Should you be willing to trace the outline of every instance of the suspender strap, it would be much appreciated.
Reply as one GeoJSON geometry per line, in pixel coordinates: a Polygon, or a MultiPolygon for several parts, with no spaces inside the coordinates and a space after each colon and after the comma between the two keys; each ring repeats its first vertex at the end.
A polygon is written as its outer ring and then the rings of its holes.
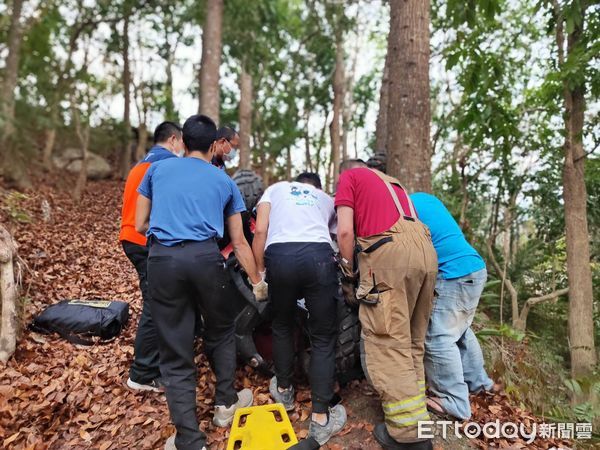
{"type": "Polygon", "coordinates": [[[390,193],[398,211],[401,216],[405,219],[407,219],[414,220],[414,219],[406,214],[403,207],[399,200],[397,195],[393,188],[393,187],[390,182],[386,181],[384,181],[390,193]]]}
{"type": "Polygon", "coordinates": [[[406,189],[396,180],[391,177],[389,177],[376,170],[371,169],[385,184],[388,189],[396,207],[399,213],[405,220],[409,220],[414,221],[418,218],[412,202],[408,196],[406,189]],[[398,197],[396,192],[393,188],[392,183],[388,180],[393,180],[393,184],[397,184],[406,194],[406,198],[409,206],[410,211],[410,215],[407,215],[398,197]]]}

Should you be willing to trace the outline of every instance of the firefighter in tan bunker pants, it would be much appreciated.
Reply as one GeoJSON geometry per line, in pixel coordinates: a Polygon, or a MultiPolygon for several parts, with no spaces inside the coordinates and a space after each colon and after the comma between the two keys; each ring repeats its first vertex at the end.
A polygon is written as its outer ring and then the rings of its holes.
{"type": "Polygon", "coordinates": [[[338,242],[342,259],[342,268],[346,276],[344,287],[347,294],[348,281],[352,281],[354,245],[359,244],[358,265],[360,276],[356,297],[360,303],[359,316],[362,327],[363,365],[369,380],[381,397],[385,422],[374,427],[374,435],[384,449],[426,450],[432,448],[431,440],[418,439],[418,422],[429,420],[426,404],[423,360],[425,338],[432,306],[437,270],[437,259],[427,227],[419,221],[407,193],[397,180],[378,171],[370,169],[360,160],[343,162],[335,202],[338,214],[338,242]]]}

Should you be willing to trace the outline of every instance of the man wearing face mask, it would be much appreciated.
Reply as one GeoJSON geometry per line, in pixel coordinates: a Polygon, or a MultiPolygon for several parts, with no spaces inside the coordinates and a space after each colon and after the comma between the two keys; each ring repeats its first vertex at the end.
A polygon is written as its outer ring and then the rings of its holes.
{"type": "Polygon", "coordinates": [[[252,391],[248,388],[236,393],[234,386],[236,355],[234,318],[223,294],[232,281],[216,242],[222,236],[226,225],[232,241],[234,253],[251,282],[257,301],[267,298],[267,285],[259,273],[251,250],[243,234],[240,213],[246,209],[239,190],[231,178],[211,164],[217,132],[214,122],[206,116],[194,115],[187,119],[183,127],[183,138],[187,156],[182,160],[170,159],[151,166],[139,186],[136,213],[136,230],[146,233],[150,240],[148,264],[148,274],[151,310],[155,318],[160,354],[160,368],[163,378],[170,415],[177,431],[167,442],[165,449],[198,450],[205,448],[206,436],[199,428],[196,413],[196,365],[194,361],[194,334],[196,319],[203,317],[203,347],[216,377],[213,423],[221,428],[230,425],[237,408],[250,406],[253,401],[252,391]]]}
{"type": "Polygon", "coordinates": [[[211,163],[215,166],[222,170],[225,170],[225,162],[233,160],[237,154],[237,149],[239,145],[239,135],[236,130],[229,126],[223,126],[217,130],[217,139],[214,144],[215,155],[212,159],[211,163]]]}
{"type": "Polygon", "coordinates": [[[127,383],[128,388],[138,391],[159,391],[160,383],[159,359],[157,337],[154,323],[151,316],[148,299],[147,266],[148,248],[146,244],[146,237],[135,230],[135,211],[138,194],[137,189],[147,170],[155,162],[182,155],[184,151],[181,127],[176,123],[166,121],[157,126],[154,133],[154,144],[145,157],[128,174],[123,196],[122,217],[119,239],[126,255],[137,271],[143,303],[134,346],[134,358],[127,383]]]}

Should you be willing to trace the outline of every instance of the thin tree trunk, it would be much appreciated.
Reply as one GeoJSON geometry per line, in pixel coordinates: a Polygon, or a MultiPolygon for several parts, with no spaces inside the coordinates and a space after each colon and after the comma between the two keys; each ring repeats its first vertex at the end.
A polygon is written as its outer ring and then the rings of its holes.
{"type": "Polygon", "coordinates": [[[239,165],[240,169],[251,169],[251,158],[250,137],[252,132],[253,84],[252,75],[246,71],[243,65],[239,82],[240,88],[239,119],[240,128],[239,131],[240,143],[239,141],[240,159],[239,165]]]}
{"type": "Polygon", "coordinates": [[[289,147],[285,150],[286,154],[286,176],[287,180],[291,180],[292,176],[292,163],[291,148],[289,147]]]}
{"type": "Polygon", "coordinates": [[[13,4],[8,35],[8,53],[6,59],[5,64],[1,97],[2,109],[2,117],[4,121],[4,126],[2,140],[3,143],[7,142],[15,130],[14,123],[15,91],[17,84],[20,54],[22,40],[21,37],[22,33],[21,16],[24,0],[13,0],[13,4]]]}
{"type": "Polygon", "coordinates": [[[10,141],[15,129],[14,123],[15,115],[15,91],[17,84],[20,55],[22,39],[21,38],[22,32],[21,17],[24,0],[13,0],[7,44],[8,51],[3,72],[2,92],[0,94],[0,116],[4,124],[0,138],[0,168],[6,175],[11,176],[13,159],[14,152],[10,151],[10,141]]]}
{"type": "Polygon", "coordinates": [[[222,20],[224,4],[224,0],[207,0],[206,11],[206,17],[203,29],[201,66],[199,76],[200,92],[199,113],[207,115],[217,123],[219,122],[220,104],[220,87],[219,83],[220,77],[219,72],[221,63],[222,43],[222,20]]]}
{"type": "Polygon", "coordinates": [[[71,98],[71,108],[74,126],[81,148],[81,166],[73,193],[73,199],[78,203],[81,201],[87,181],[87,174],[89,138],[89,122],[86,122],[85,127],[81,122],[80,114],[73,98],[71,98]]]}
{"type": "Polygon", "coordinates": [[[388,131],[387,133],[387,118],[389,98],[389,57],[386,55],[382,80],[380,91],[379,108],[376,124],[376,136],[375,148],[376,152],[386,152],[388,131]]]}
{"type": "Polygon", "coordinates": [[[145,154],[146,154],[146,150],[148,139],[147,125],[142,121],[138,127],[138,140],[136,148],[136,160],[138,161],[144,158],[145,154]]]}
{"type": "Polygon", "coordinates": [[[177,121],[178,119],[175,109],[173,95],[173,75],[172,70],[174,54],[169,54],[166,60],[166,74],[165,97],[165,115],[167,120],[177,121]]]}
{"type": "MultiPolygon", "coordinates": [[[[589,235],[587,217],[587,194],[585,182],[585,155],[582,138],[584,122],[585,102],[585,86],[583,82],[573,85],[573,81],[565,79],[563,83],[565,132],[563,178],[563,191],[566,233],[567,271],[569,286],[569,336],[571,356],[571,371],[573,378],[590,375],[597,361],[594,338],[593,305],[593,287],[590,260],[589,235]]],[[[585,12],[585,5],[581,9],[581,22],[575,21],[574,29],[567,37],[567,56],[581,45],[585,12]]],[[[556,34],[560,68],[565,67],[563,19],[557,2],[555,2],[555,13],[557,17],[556,34]]]]}
{"type": "Polygon", "coordinates": [[[334,96],[333,105],[333,117],[330,126],[331,154],[331,159],[333,174],[329,174],[334,185],[337,183],[340,161],[341,141],[341,136],[340,121],[342,113],[344,94],[344,62],[343,37],[340,29],[336,33],[336,64],[333,76],[333,92],[334,96]]]}
{"type": "Polygon", "coordinates": [[[45,142],[43,152],[43,164],[46,170],[52,171],[54,167],[53,163],[52,158],[53,151],[56,138],[56,125],[53,125],[52,128],[46,129],[45,134],[45,142]]]}
{"type": "Polygon", "coordinates": [[[411,192],[416,191],[431,192],[430,114],[429,85],[429,2],[418,0],[390,1],[390,29],[388,41],[389,79],[389,100],[387,112],[387,172],[402,181],[411,192]]]}
{"type": "Polygon", "coordinates": [[[307,107],[305,114],[304,140],[305,142],[305,170],[311,172],[312,170],[312,164],[310,148],[310,141],[309,124],[310,112],[307,107]]]}
{"type": "Polygon", "coordinates": [[[130,88],[131,84],[131,80],[129,56],[129,30],[130,16],[131,12],[127,11],[124,16],[123,33],[123,47],[122,51],[123,61],[123,75],[122,80],[124,96],[123,139],[123,151],[121,156],[120,177],[125,180],[129,172],[132,158],[131,151],[131,131],[130,114],[131,92],[130,88]]]}
{"type": "Polygon", "coordinates": [[[18,310],[17,306],[18,296],[18,290],[15,282],[14,267],[13,262],[16,256],[17,250],[17,246],[10,233],[0,224],[0,297],[1,307],[0,340],[0,361],[6,363],[16,349],[16,342],[18,330],[18,310]]]}

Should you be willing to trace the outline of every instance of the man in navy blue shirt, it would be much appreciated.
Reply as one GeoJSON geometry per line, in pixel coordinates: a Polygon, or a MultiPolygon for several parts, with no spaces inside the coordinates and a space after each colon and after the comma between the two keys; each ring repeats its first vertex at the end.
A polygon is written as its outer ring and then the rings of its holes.
{"type": "Polygon", "coordinates": [[[146,233],[150,242],[148,265],[148,278],[152,312],[159,338],[160,367],[172,420],[178,432],[168,440],[165,449],[198,450],[205,448],[206,436],[199,428],[196,416],[196,367],[194,361],[194,336],[196,316],[201,315],[204,325],[204,348],[216,376],[215,407],[213,422],[218,426],[230,425],[236,408],[251,406],[253,399],[252,393],[248,388],[236,393],[233,387],[236,362],[233,316],[223,294],[232,282],[216,242],[223,234],[226,221],[236,257],[250,278],[258,301],[267,297],[267,286],[259,273],[251,250],[243,234],[240,213],[246,209],[238,188],[228,175],[211,164],[217,132],[214,122],[206,116],[196,115],[189,118],[183,126],[183,139],[186,149],[186,158],[172,158],[157,162],[149,168],[138,189],[139,194],[136,215],[136,230],[146,233]]]}
{"type": "Polygon", "coordinates": [[[476,337],[471,328],[474,315],[487,278],[485,262],[477,252],[466,240],[460,228],[450,213],[441,201],[433,195],[425,193],[415,193],[410,196],[421,221],[429,227],[434,247],[438,257],[438,273],[436,288],[438,295],[435,299],[426,337],[424,365],[429,388],[433,395],[426,400],[430,410],[440,413],[446,413],[462,420],[470,419],[471,414],[469,392],[495,389],[494,383],[485,372],[482,352],[476,337]]]}

